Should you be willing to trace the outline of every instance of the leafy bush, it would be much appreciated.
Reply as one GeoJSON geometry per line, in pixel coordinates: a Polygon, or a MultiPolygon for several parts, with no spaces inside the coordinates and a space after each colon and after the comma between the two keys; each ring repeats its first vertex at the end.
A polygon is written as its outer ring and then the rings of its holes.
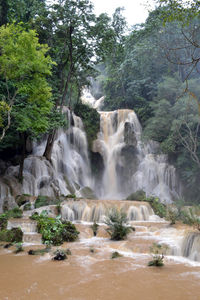
{"type": "Polygon", "coordinates": [[[142,201],[146,201],[146,194],[143,190],[139,190],[137,191],[134,193],[133,193],[126,198],[126,200],[131,200],[142,201]]]}
{"type": "Polygon", "coordinates": [[[0,232],[0,241],[4,241],[12,243],[14,242],[17,243],[22,242],[23,237],[23,233],[21,229],[19,228],[13,228],[9,230],[5,229],[1,231],[0,232]]]}
{"type": "Polygon", "coordinates": [[[164,256],[163,252],[165,252],[166,251],[168,247],[167,246],[154,243],[150,248],[150,250],[152,254],[152,259],[153,260],[149,261],[148,266],[154,266],[159,267],[164,266],[164,261],[163,263],[164,256]]]}
{"type": "Polygon", "coordinates": [[[128,226],[127,225],[127,217],[126,213],[121,210],[119,212],[116,208],[112,208],[109,212],[104,222],[108,227],[106,230],[109,234],[111,236],[111,240],[124,240],[127,236],[127,234],[131,232],[132,228],[128,226]]]}
{"type": "Polygon", "coordinates": [[[46,243],[56,245],[60,245],[64,242],[66,241],[68,242],[75,241],[78,237],[79,232],[76,229],[76,228],[71,222],[67,221],[61,221],[60,217],[55,218],[51,218],[46,215],[44,213],[40,215],[41,216],[35,215],[33,219],[37,221],[37,228],[38,232],[42,234],[42,239],[44,243],[46,243]]]}
{"type": "Polygon", "coordinates": [[[147,200],[150,204],[152,208],[153,209],[155,214],[162,218],[165,218],[167,213],[166,206],[159,201],[159,198],[150,197],[148,198],[147,199],[147,200]]]}
{"type": "Polygon", "coordinates": [[[183,223],[188,225],[193,226],[199,231],[200,231],[200,218],[194,214],[192,208],[189,208],[189,212],[188,212],[184,210],[182,210],[180,214],[180,218],[183,223]]]}

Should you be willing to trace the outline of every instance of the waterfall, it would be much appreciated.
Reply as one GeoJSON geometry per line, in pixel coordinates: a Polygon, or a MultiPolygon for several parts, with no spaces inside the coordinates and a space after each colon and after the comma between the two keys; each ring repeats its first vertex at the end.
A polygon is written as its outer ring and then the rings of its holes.
{"type": "Polygon", "coordinates": [[[83,128],[83,124],[81,119],[73,114],[66,108],[64,108],[64,112],[68,121],[68,129],[58,129],[52,153],[52,161],[51,163],[42,156],[44,152],[46,144],[46,136],[40,141],[33,144],[33,152],[25,159],[24,164],[23,184],[22,185],[17,182],[17,177],[19,166],[10,166],[6,171],[2,179],[7,183],[0,182],[0,211],[5,198],[10,197],[11,199],[11,188],[14,196],[21,194],[55,196],[71,194],[77,194],[77,196],[81,196],[81,189],[87,186],[92,187],[93,183],[90,168],[90,164],[88,156],[87,141],[86,135],[83,128]]]}
{"type": "MultiPolygon", "coordinates": [[[[118,110],[110,112],[100,112],[100,131],[97,139],[93,145],[93,151],[100,154],[104,163],[103,175],[96,178],[91,173],[90,163],[88,153],[87,140],[83,125],[82,120],[68,109],[64,108],[64,112],[68,121],[68,129],[57,129],[57,134],[52,153],[52,159],[51,163],[42,157],[47,141],[46,137],[37,143],[33,143],[33,152],[24,160],[24,177],[22,185],[17,182],[17,177],[19,166],[12,166],[8,167],[0,184],[0,210],[6,197],[14,197],[21,194],[56,196],[74,194],[88,198],[82,190],[86,187],[92,188],[99,199],[124,199],[132,193],[138,190],[144,190],[148,196],[152,195],[157,196],[164,202],[171,203],[174,199],[179,197],[180,191],[180,185],[177,179],[175,168],[168,163],[167,156],[159,153],[159,147],[158,143],[152,141],[146,142],[142,142],[142,128],[134,111],[127,109],[118,110]]],[[[88,100],[92,103],[92,99],[88,100]]]]}
{"type": "Polygon", "coordinates": [[[164,202],[171,203],[173,199],[179,197],[180,190],[174,166],[168,164],[167,156],[163,154],[159,154],[159,147],[158,143],[152,141],[146,142],[142,142],[141,136],[142,132],[142,128],[134,111],[126,109],[119,110],[110,112],[99,112],[101,117],[101,127],[98,139],[94,142],[93,149],[94,152],[99,152],[103,157],[105,168],[104,173],[102,178],[101,189],[96,191],[99,197],[103,199],[121,199],[138,190],[144,190],[148,196],[152,195],[157,196],[164,202]]]}
{"type": "Polygon", "coordinates": [[[127,217],[129,221],[149,221],[154,214],[152,209],[149,204],[149,203],[125,201],[109,201],[111,202],[101,200],[95,201],[79,200],[81,201],[68,201],[62,205],[61,212],[62,218],[65,220],[76,221],[95,222],[93,221],[100,222],[104,222],[105,217],[110,209],[114,207],[127,213],[127,217]]]}
{"type": "Polygon", "coordinates": [[[184,239],[182,245],[181,252],[182,256],[183,256],[195,261],[200,261],[200,233],[194,232],[190,232],[192,233],[188,233],[187,235],[184,239]]]}

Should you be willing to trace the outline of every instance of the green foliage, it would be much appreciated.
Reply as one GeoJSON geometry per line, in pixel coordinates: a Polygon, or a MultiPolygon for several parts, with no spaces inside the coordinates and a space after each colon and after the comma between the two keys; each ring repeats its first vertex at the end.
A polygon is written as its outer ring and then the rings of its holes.
{"type": "Polygon", "coordinates": [[[38,232],[42,234],[42,239],[44,243],[56,245],[61,245],[64,241],[70,242],[75,241],[78,237],[79,232],[76,229],[76,228],[71,222],[67,221],[61,221],[60,217],[55,218],[51,218],[46,215],[44,213],[39,216],[40,215],[35,215],[33,219],[37,221],[37,228],[38,232]]]}
{"type": "Polygon", "coordinates": [[[123,256],[118,252],[116,251],[112,253],[111,258],[112,259],[118,258],[123,256]]]}
{"type": "Polygon", "coordinates": [[[168,247],[167,246],[154,243],[150,248],[150,252],[152,253],[152,261],[149,261],[148,266],[154,266],[159,267],[164,266],[164,262],[163,261],[164,257],[163,252],[167,252],[166,251],[168,247]]]}
{"type": "MultiPolygon", "coordinates": [[[[46,131],[49,125],[48,120],[48,114],[51,112],[52,104],[50,100],[51,96],[51,89],[47,82],[46,77],[51,75],[51,66],[54,64],[50,57],[46,54],[49,49],[46,45],[41,45],[38,41],[37,33],[33,30],[24,30],[23,25],[13,23],[6,26],[2,26],[0,29],[0,48],[1,52],[0,61],[1,66],[0,73],[3,80],[5,80],[7,93],[4,95],[5,101],[9,107],[9,110],[14,119],[17,132],[25,132],[29,131],[35,135],[38,135],[46,131]]],[[[9,127],[9,120],[7,124],[3,124],[3,128],[9,127]]]]}
{"type": "Polygon", "coordinates": [[[0,230],[6,229],[7,225],[7,223],[8,219],[13,218],[21,218],[23,213],[22,210],[17,207],[11,210],[9,210],[4,213],[0,215],[0,230]]]}
{"type": "Polygon", "coordinates": [[[142,201],[146,201],[146,194],[143,190],[139,190],[135,192],[130,195],[125,199],[127,200],[131,200],[142,201]]]}
{"type": "Polygon", "coordinates": [[[67,198],[71,198],[75,199],[76,197],[76,195],[74,194],[69,194],[65,197],[67,198]]]}
{"type": "Polygon", "coordinates": [[[34,206],[36,207],[34,208],[39,208],[40,207],[49,205],[49,198],[46,196],[38,196],[36,200],[34,206]]]}
{"type": "Polygon", "coordinates": [[[96,110],[82,103],[78,103],[74,108],[74,113],[81,118],[83,122],[84,128],[86,132],[89,148],[93,147],[92,146],[92,142],[97,138],[97,134],[100,130],[100,116],[96,110]]]}
{"type": "Polygon", "coordinates": [[[131,231],[133,229],[127,225],[127,217],[126,213],[121,210],[119,212],[116,208],[112,208],[108,213],[108,214],[104,222],[108,227],[106,230],[109,234],[111,238],[111,240],[124,240],[131,231]]]}
{"type": "Polygon", "coordinates": [[[1,230],[0,233],[0,241],[4,241],[14,243],[14,242],[17,243],[22,242],[23,237],[23,233],[21,229],[19,228],[13,228],[9,230],[5,229],[1,230]]]}
{"type": "Polygon", "coordinates": [[[163,13],[162,17],[163,17],[165,24],[168,20],[168,22],[173,22],[171,21],[177,20],[181,22],[185,25],[188,25],[191,21],[193,19],[197,16],[199,16],[200,5],[199,1],[195,0],[190,1],[174,0],[157,0],[157,4],[164,5],[163,13]]]}
{"type": "Polygon", "coordinates": [[[165,218],[167,213],[166,206],[159,201],[159,198],[150,197],[148,198],[147,199],[147,200],[150,204],[152,208],[153,209],[155,214],[162,218],[165,218]]]}
{"type": "Polygon", "coordinates": [[[37,208],[41,207],[43,206],[54,205],[56,204],[57,206],[60,202],[59,199],[54,199],[54,198],[52,199],[51,197],[39,195],[36,200],[34,205],[36,209],[37,208]]]}
{"type": "Polygon", "coordinates": [[[174,225],[179,218],[179,214],[178,210],[177,210],[174,208],[167,207],[166,219],[169,221],[170,221],[170,225],[174,225]]]}

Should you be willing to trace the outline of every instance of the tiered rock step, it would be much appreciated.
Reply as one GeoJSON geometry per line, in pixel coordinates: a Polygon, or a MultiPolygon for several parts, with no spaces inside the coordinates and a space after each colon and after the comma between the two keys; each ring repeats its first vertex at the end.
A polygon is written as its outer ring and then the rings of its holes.
{"type": "Polygon", "coordinates": [[[29,217],[24,217],[20,218],[13,218],[8,221],[7,229],[15,228],[17,227],[21,228],[21,229],[23,233],[23,242],[30,243],[35,243],[37,244],[42,242],[41,238],[41,234],[37,233],[37,222],[28,218],[29,217]]]}

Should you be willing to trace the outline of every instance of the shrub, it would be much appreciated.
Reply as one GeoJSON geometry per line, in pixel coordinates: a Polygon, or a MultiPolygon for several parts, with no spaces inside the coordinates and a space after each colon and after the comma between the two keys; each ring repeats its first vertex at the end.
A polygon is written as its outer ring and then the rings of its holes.
{"type": "Polygon", "coordinates": [[[188,212],[184,210],[181,211],[180,215],[180,219],[181,219],[183,223],[188,225],[193,226],[199,231],[200,231],[200,218],[194,214],[192,208],[191,209],[190,207],[189,212],[188,212]]]}
{"type": "Polygon", "coordinates": [[[68,242],[75,241],[78,237],[79,232],[76,229],[75,225],[68,221],[61,221],[60,217],[55,218],[51,218],[49,217],[44,213],[43,212],[40,216],[38,215],[34,215],[34,220],[38,221],[37,222],[37,228],[38,232],[42,234],[42,239],[44,243],[56,245],[60,245],[64,242],[66,241],[68,242]]]}
{"type": "Polygon", "coordinates": [[[21,229],[19,228],[13,228],[9,230],[5,229],[1,231],[0,232],[0,241],[4,241],[13,243],[13,242],[17,243],[22,242],[23,237],[23,233],[21,229]]]}
{"type": "Polygon", "coordinates": [[[131,232],[132,228],[128,226],[127,225],[127,217],[126,213],[121,210],[119,211],[115,208],[114,208],[110,210],[104,222],[108,227],[106,230],[109,234],[111,236],[111,240],[124,240],[127,236],[127,234],[131,232]]]}
{"type": "Polygon", "coordinates": [[[163,253],[166,252],[166,251],[168,247],[166,245],[162,245],[154,243],[150,248],[150,250],[152,254],[152,260],[148,262],[148,266],[154,266],[159,267],[164,266],[164,261],[163,263],[164,255],[163,253]]]}
{"type": "Polygon", "coordinates": [[[148,198],[147,199],[147,200],[150,204],[152,208],[153,209],[155,214],[162,218],[165,218],[166,217],[167,209],[166,211],[166,206],[160,202],[159,198],[150,197],[148,198]]]}

